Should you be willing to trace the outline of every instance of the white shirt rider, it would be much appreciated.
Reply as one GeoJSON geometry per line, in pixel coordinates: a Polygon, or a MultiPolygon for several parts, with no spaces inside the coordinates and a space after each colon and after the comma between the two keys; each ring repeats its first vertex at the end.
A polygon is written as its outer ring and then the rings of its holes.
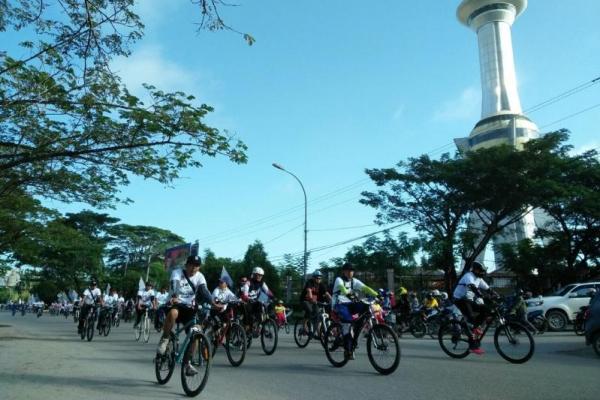
{"type": "Polygon", "coordinates": [[[169,293],[165,291],[164,293],[161,292],[157,293],[155,297],[159,307],[162,306],[167,303],[170,297],[169,293]]]}
{"type": "Polygon", "coordinates": [[[232,291],[227,287],[224,288],[216,287],[212,293],[213,299],[218,302],[224,305],[223,312],[226,308],[228,303],[237,301],[238,299],[232,291]]]}
{"type": "Polygon", "coordinates": [[[363,282],[355,278],[353,278],[346,280],[342,279],[342,277],[337,277],[334,282],[333,289],[332,306],[339,304],[348,303],[352,302],[348,296],[340,293],[338,287],[343,285],[349,293],[357,294],[361,293],[362,288],[366,286],[363,282]]]}
{"type": "Polygon", "coordinates": [[[152,288],[148,290],[138,291],[138,296],[141,297],[140,302],[141,305],[145,305],[147,307],[151,307],[152,303],[152,298],[155,297],[155,292],[152,288]]]}
{"type": "Polygon", "coordinates": [[[468,272],[461,278],[453,294],[454,299],[460,300],[458,299],[474,300],[476,296],[475,295],[474,291],[470,289],[470,284],[481,290],[488,290],[489,286],[483,279],[478,277],[472,272],[468,272]]]}
{"type": "Polygon", "coordinates": [[[95,301],[99,300],[101,297],[101,290],[97,287],[93,289],[86,288],[83,294],[83,300],[84,304],[89,305],[93,305],[95,301]]]}
{"type": "Polygon", "coordinates": [[[183,269],[174,269],[171,275],[171,295],[175,296],[179,299],[179,303],[191,307],[193,307],[195,303],[195,291],[202,285],[206,285],[206,279],[202,273],[198,272],[186,279],[183,269]],[[195,287],[193,288],[189,285],[188,278],[195,287]]]}

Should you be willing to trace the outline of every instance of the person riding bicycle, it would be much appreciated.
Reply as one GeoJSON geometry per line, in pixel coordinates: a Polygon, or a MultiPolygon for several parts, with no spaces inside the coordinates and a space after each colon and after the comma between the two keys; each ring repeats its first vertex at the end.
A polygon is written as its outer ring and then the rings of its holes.
{"type": "Polygon", "coordinates": [[[344,335],[344,343],[345,357],[349,359],[354,359],[352,348],[353,337],[350,327],[353,320],[353,314],[360,314],[365,311],[367,306],[363,303],[353,301],[359,292],[363,293],[370,296],[377,297],[378,292],[369,287],[359,280],[353,277],[355,271],[354,266],[349,262],[345,262],[342,267],[342,276],[336,278],[333,287],[333,293],[332,306],[340,318],[342,323],[342,331],[344,335]]]}
{"type": "Polygon", "coordinates": [[[227,283],[227,279],[220,278],[218,282],[218,286],[213,290],[212,295],[215,302],[223,306],[221,309],[215,309],[211,310],[211,315],[216,316],[219,321],[225,323],[228,321],[228,317],[225,313],[228,307],[228,303],[235,303],[239,301],[238,297],[230,290],[227,283]]]}
{"type": "MultiPolygon", "coordinates": [[[[264,271],[261,267],[254,267],[252,273],[250,280],[243,286],[241,288],[241,293],[240,298],[245,302],[244,307],[244,317],[246,328],[247,329],[253,325],[254,320],[259,322],[262,314],[262,304],[264,297],[273,298],[273,295],[265,282],[263,281],[264,271]]],[[[253,332],[253,336],[258,337],[258,331],[253,332]]]]}
{"type": "MultiPolygon", "coordinates": [[[[306,282],[300,296],[302,306],[305,313],[305,320],[309,320],[313,322],[313,327],[317,327],[319,319],[319,315],[317,303],[331,303],[331,295],[328,293],[326,285],[322,281],[322,275],[321,271],[317,270],[312,274],[312,278],[306,282]]],[[[309,332],[308,326],[304,326],[305,332],[309,332]]]]}
{"type": "Polygon", "coordinates": [[[439,304],[437,300],[434,296],[434,292],[429,292],[426,296],[425,300],[423,302],[423,312],[428,316],[436,312],[439,307],[439,304]]]}
{"type": "Polygon", "coordinates": [[[110,290],[110,294],[106,294],[104,297],[104,303],[106,310],[106,312],[110,311],[110,316],[111,320],[113,319],[116,314],[118,310],[118,304],[119,296],[118,296],[116,288],[111,288],[110,290]]]}
{"type": "Polygon", "coordinates": [[[156,293],[154,300],[154,306],[156,310],[155,317],[154,321],[155,329],[160,330],[160,323],[161,319],[164,319],[165,314],[167,306],[170,296],[165,286],[162,286],[159,293],[156,293]]]}
{"type": "Polygon", "coordinates": [[[146,309],[150,310],[154,309],[154,301],[156,293],[153,288],[153,284],[149,280],[145,286],[145,290],[141,290],[137,293],[136,316],[136,320],[132,329],[136,329],[141,320],[142,315],[145,313],[146,309]]]}
{"type": "MultiPolygon", "coordinates": [[[[184,270],[179,268],[172,271],[170,279],[171,287],[170,293],[171,297],[169,303],[170,307],[167,313],[164,324],[162,336],[158,344],[157,352],[160,356],[165,354],[173,326],[177,323],[185,325],[191,321],[195,315],[195,305],[201,303],[210,303],[217,308],[222,307],[215,303],[207,287],[206,279],[203,274],[199,271],[202,263],[200,256],[192,256],[187,258],[184,270]]],[[[190,364],[185,365],[185,374],[189,376],[194,376],[199,372],[190,364]]]]}
{"type": "Polygon", "coordinates": [[[278,326],[283,326],[287,321],[286,312],[286,308],[282,300],[279,300],[276,305],[275,304],[274,310],[276,321],[278,326]]]}
{"type": "Polygon", "coordinates": [[[454,302],[471,326],[468,330],[470,352],[480,355],[484,353],[479,344],[479,337],[482,333],[480,326],[489,314],[488,308],[484,304],[482,291],[491,291],[490,287],[483,279],[487,271],[486,267],[475,260],[472,264],[471,271],[467,273],[461,278],[456,287],[453,294],[454,302]]]}
{"type": "Polygon", "coordinates": [[[97,286],[97,281],[94,279],[92,279],[88,288],[86,288],[80,301],[80,312],[78,326],[78,334],[80,334],[83,328],[84,322],[92,308],[97,303],[103,304],[103,301],[101,291],[97,286]]]}

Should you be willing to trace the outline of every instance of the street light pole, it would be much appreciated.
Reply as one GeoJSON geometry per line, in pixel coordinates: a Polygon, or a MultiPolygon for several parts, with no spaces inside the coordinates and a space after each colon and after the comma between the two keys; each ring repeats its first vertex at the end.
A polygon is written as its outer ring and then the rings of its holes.
{"type": "Polygon", "coordinates": [[[279,164],[273,162],[272,166],[289,174],[295,178],[300,185],[302,189],[304,197],[304,247],[303,270],[303,283],[306,283],[307,267],[307,256],[308,258],[307,249],[307,197],[306,192],[304,186],[300,180],[296,175],[289,171],[279,164]]]}

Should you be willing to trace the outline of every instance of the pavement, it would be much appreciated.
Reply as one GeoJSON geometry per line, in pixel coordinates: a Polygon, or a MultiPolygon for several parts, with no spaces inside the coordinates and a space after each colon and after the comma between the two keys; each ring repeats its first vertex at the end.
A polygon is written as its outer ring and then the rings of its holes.
{"type": "MultiPolygon", "coordinates": [[[[448,357],[441,351],[437,340],[401,337],[402,358],[397,371],[387,376],[380,375],[370,366],[363,343],[357,351],[356,359],[342,368],[331,367],[319,343],[311,343],[304,349],[297,348],[291,335],[282,334],[275,355],[265,356],[255,340],[240,368],[230,367],[223,349],[217,351],[206,388],[197,398],[212,400],[327,399],[428,400],[437,398],[466,400],[543,399],[567,399],[588,400],[600,398],[600,360],[582,338],[570,332],[537,335],[535,354],[529,362],[521,365],[509,364],[498,355],[489,339],[482,344],[487,353],[482,356],[471,355],[465,359],[455,360],[448,357]]],[[[76,326],[72,320],[46,315],[38,319],[34,314],[12,316],[7,312],[0,312],[0,400],[50,399],[55,400],[136,399],[184,399],[178,365],[170,381],[164,387],[156,383],[152,361],[159,335],[153,331],[149,344],[135,342],[131,323],[112,330],[108,337],[95,336],[92,342],[81,341],[76,334],[76,326]]]]}

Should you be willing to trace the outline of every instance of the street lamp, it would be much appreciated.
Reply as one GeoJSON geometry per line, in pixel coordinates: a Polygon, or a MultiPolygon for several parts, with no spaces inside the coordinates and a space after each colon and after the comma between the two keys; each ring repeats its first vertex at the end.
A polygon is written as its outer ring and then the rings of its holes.
{"type": "Polygon", "coordinates": [[[284,168],[284,167],[277,163],[272,163],[272,166],[289,174],[295,178],[301,186],[304,196],[304,247],[303,270],[303,283],[306,283],[307,267],[307,197],[306,192],[304,186],[300,180],[296,175],[289,171],[284,168]]]}

